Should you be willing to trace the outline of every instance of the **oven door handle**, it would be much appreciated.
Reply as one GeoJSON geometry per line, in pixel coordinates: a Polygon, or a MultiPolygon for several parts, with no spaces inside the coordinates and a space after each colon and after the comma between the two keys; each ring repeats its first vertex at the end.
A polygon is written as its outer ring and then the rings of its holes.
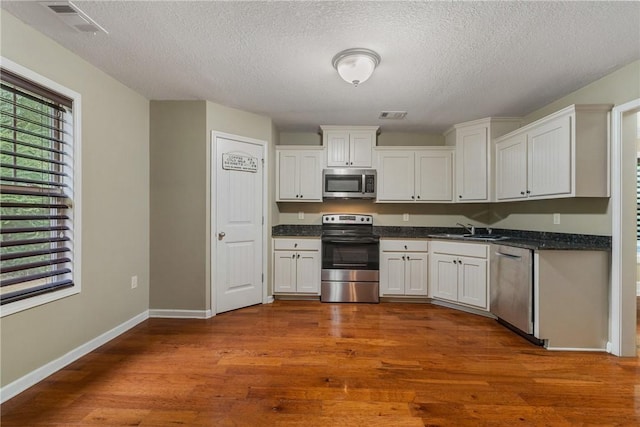
{"type": "Polygon", "coordinates": [[[379,243],[379,238],[359,238],[355,239],[343,238],[326,238],[322,237],[322,242],[330,243],[334,243],[357,244],[372,244],[379,243]]]}

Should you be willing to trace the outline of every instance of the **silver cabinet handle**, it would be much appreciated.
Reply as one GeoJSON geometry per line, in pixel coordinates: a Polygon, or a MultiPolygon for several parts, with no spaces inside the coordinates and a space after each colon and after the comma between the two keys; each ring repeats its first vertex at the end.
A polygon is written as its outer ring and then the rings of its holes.
{"type": "Polygon", "coordinates": [[[221,232],[219,233],[218,234],[218,239],[221,240],[226,236],[226,233],[225,232],[221,232]]]}
{"type": "Polygon", "coordinates": [[[521,259],[522,257],[520,256],[503,253],[499,252],[495,252],[495,255],[502,257],[508,258],[511,259],[521,259]]]}

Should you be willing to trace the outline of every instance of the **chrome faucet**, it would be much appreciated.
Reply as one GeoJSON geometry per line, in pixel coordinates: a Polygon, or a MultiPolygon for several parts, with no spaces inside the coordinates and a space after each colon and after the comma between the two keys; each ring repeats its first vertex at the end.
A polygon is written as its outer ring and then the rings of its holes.
{"type": "Polygon", "coordinates": [[[468,224],[468,227],[461,223],[456,223],[456,225],[458,225],[462,227],[470,234],[474,235],[475,233],[475,226],[471,225],[473,224],[468,224]]]}

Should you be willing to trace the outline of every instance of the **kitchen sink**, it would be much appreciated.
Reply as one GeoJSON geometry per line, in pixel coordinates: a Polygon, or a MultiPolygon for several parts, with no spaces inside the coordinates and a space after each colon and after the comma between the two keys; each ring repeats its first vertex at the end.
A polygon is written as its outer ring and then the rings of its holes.
{"type": "Polygon", "coordinates": [[[494,234],[466,234],[444,233],[439,234],[434,234],[429,237],[438,238],[438,237],[445,238],[454,238],[466,240],[476,240],[495,241],[508,239],[510,237],[494,234]]]}
{"type": "Polygon", "coordinates": [[[466,234],[462,235],[463,240],[464,239],[477,240],[489,240],[491,241],[509,239],[507,238],[509,237],[500,235],[492,234],[466,234]]]}
{"type": "Polygon", "coordinates": [[[462,238],[467,235],[463,234],[443,233],[439,234],[434,234],[429,236],[429,237],[438,238],[436,237],[449,238],[462,238]]]}

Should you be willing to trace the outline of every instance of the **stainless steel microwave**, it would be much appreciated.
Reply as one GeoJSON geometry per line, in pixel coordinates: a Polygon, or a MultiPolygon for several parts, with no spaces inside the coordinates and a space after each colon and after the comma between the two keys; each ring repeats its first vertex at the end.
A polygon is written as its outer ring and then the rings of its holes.
{"type": "Polygon", "coordinates": [[[376,197],[376,171],[373,169],[358,169],[341,168],[337,169],[323,169],[323,198],[328,199],[334,199],[347,198],[372,199],[376,197]]]}

